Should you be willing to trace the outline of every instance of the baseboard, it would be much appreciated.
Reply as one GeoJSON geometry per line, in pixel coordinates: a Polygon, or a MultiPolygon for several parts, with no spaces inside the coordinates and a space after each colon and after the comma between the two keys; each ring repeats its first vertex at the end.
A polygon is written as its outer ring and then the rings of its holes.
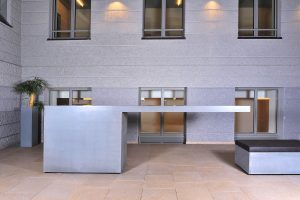
{"type": "MultiPolygon", "coordinates": [[[[228,145],[232,145],[236,143],[232,142],[222,142],[206,141],[203,141],[199,142],[186,142],[186,144],[213,144],[228,145]]],[[[139,144],[139,142],[137,141],[127,141],[127,144],[139,144]]]]}
{"type": "Polygon", "coordinates": [[[201,141],[197,142],[187,141],[186,144],[217,144],[232,145],[236,143],[233,141],[225,142],[219,141],[221,142],[215,141],[201,141]]]}
{"type": "Polygon", "coordinates": [[[127,141],[127,144],[139,144],[138,141],[127,141]]]}

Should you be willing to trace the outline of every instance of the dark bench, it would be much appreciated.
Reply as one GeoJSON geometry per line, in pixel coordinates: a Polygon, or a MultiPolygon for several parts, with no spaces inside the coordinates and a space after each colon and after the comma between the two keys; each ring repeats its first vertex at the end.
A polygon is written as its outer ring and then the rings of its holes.
{"type": "Polygon", "coordinates": [[[235,163],[245,171],[249,174],[300,174],[300,141],[296,140],[236,140],[235,163]]]}

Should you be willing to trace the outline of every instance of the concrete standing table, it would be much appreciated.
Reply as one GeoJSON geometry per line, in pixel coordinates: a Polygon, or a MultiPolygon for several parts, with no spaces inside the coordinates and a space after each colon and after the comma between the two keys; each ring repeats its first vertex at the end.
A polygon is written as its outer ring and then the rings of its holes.
{"type": "Polygon", "coordinates": [[[250,106],[45,106],[44,131],[44,172],[66,172],[89,173],[121,173],[126,162],[127,144],[127,113],[132,112],[201,112],[250,112],[250,106]]]}

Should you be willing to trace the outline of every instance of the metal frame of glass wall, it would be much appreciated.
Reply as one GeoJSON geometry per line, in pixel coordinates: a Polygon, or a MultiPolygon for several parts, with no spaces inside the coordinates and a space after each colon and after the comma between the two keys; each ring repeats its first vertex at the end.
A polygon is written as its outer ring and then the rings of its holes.
{"type": "MultiPolygon", "coordinates": [[[[259,28],[259,0],[253,0],[253,28],[239,28],[238,30],[239,34],[238,34],[240,38],[246,37],[245,38],[249,37],[260,38],[273,38],[280,37],[280,25],[278,22],[280,19],[280,14],[279,10],[280,6],[280,1],[278,0],[272,0],[273,6],[274,4],[273,21],[273,27],[275,27],[276,28],[269,29],[259,28]],[[274,35],[270,36],[259,36],[259,32],[261,31],[274,31],[274,35]],[[251,36],[246,36],[240,35],[240,31],[241,32],[245,31],[253,31],[253,35],[251,36]]],[[[239,10],[240,8],[240,0],[239,2],[239,10]]]]}
{"type": "Polygon", "coordinates": [[[76,91],[90,91],[91,93],[92,89],[88,87],[82,88],[78,87],[80,88],[75,87],[73,88],[50,88],[49,91],[49,105],[51,105],[51,91],[68,91],[69,93],[69,105],[67,106],[75,106],[77,105],[73,105],[73,92],[76,91]]]}
{"type": "MultiPolygon", "coordinates": [[[[51,0],[50,7],[51,8],[50,13],[52,14],[51,21],[50,26],[51,24],[50,38],[55,39],[89,39],[90,37],[90,35],[91,29],[87,30],[84,30],[76,29],[76,0],[70,0],[71,4],[70,14],[71,12],[70,19],[70,30],[57,30],[57,1],[59,0],[51,0]],[[76,33],[89,33],[89,37],[80,37],[76,36],[76,33]],[[71,35],[68,37],[58,37],[57,34],[59,33],[68,33],[71,35]]],[[[91,17],[90,19],[90,26],[91,24],[91,17]]]]}
{"type": "Polygon", "coordinates": [[[184,38],[185,36],[185,0],[181,0],[182,6],[182,28],[180,29],[167,29],[166,27],[166,23],[167,17],[166,19],[167,5],[167,0],[160,0],[161,2],[161,28],[159,29],[146,29],[145,26],[145,18],[146,0],[143,0],[143,31],[143,38],[151,38],[156,39],[163,38],[161,39],[176,38],[184,38]],[[166,32],[168,32],[169,31],[182,31],[182,36],[166,36],[166,32]],[[161,35],[159,36],[145,36],[145,32],[156,32],[154,31],[161,32],[161,35]]]}
{"type": "MultiPolygon", "coordinates": [[[[165,133],[164,130],[164,114],[162,111],[160,114],[160,132],[155,133],[151,133],[147,132],[147,133],[141,131],[141,113],[139,113],[139,120],[138,124],[139,136],[139,143],[185,143],[185,139],[186,139],[185,135],[186,131],[186,113],[183,113],[183,123],[184,129],[183,127],[183,132],[169,132],[165,133]]],[[[144,88],[139,88],[139,105],[143,105],[141,103],[141,92],[147,90],[156,90],[156,91],[160,90],[161,92],[161,99],[160,104],[161,106],[165,106],[165,102],[164,91],[167,90],[182,90],[184,93],[184,105],[186,105],[186,88],[182,87],[170,87],[158,88],[154,87],[152,88],[142,87],[144,88]]]]}
{"type": "Polygon", "coordinates": [[[253,132],[246,132],[248,133],[242,132],[235,132],[235,137],[238,138],[253,138],[257,137],[259,138],[263,137],[270,138],[277,138],[278,134],[278,113],[279,103],[278,105],[279,88],[253,88],[249,87],[251,88],[236,88],[235,91],[254,91],[254,96],[253,115],[253,132]],[[258,132],[257,129],[257,107],[258,91],[261,91],[259,90],[272,91],[270,90],[276,91],[276,105],[275,118],[276,120],[275,133],[263,132],[258,132]]]}

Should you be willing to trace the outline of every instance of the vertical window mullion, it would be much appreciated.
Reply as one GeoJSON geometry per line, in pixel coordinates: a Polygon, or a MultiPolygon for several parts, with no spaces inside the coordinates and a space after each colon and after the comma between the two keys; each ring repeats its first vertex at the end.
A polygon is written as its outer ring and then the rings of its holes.
{"type": "Polygon", "coordinates": [[[73,90],[71,89],[69,89],[69,106],[72,106],[73,92],[73,90]]]}
{"type": "Polygon", "coordinates": [[[277,25],[278,27],[277,22],[277,11],[278,13],[277,9],[278,11],[277,6],[277,1],[275,0],[273,0],[273,7],[274,5],[273,13],[274,11],[273,16],[273,28],[276,29],[275,32],[275,36],[278,37],[277,32],[277,25]]]}
{"type": "MultiPolygon", "coordinates": [[[[163,136],[164,124],[164,114],[165,113],[161,112],[160,117],[161,118],[160,121],[161,122],[160,127],[160,135],[163,136]]],[[[161,106],[164,106],[165,97],[164,96],[164,90],[165,89],[161,88],[161,106]]]]}
{"type": "Polygon", "coordinates": [[[254,36],[257,37],[258,35],[258,29],[257,31],[258,27],[258,20],[259,22],[258,17],[259,19],[258,12],[258,0],[254,0],[254,7],[253,5],[254,9],[253,11],[254,13],[253,12],[254,20],[254,36]]]}
{"type": "Polygon", "coordinates": [[[162,0],[162,16],[161,21],[162,19],[161,26],[162,24],[161,31],[161,36],[164,37],[165,37],[166,33],[165,31],[166,27],[166,0],[162,0]]]}
{"type": "Polygon", "coordinates": [[[53,16],[52,31],[51,36],[54,37],[56,37],[56,32],[55,34],[54,30],[57,30],[57,5],[56,7],[57,3],[57,0],[54,0],[53,7],[54,13],[53,11],[54,16],[53,16]]]}
{"type": "Polygon", "coordinates": [[[71,30],[70,34],[71,38],[74,38],[75,36],[75,12],[76,8],[75,8],[76,6],[75,1],[77,0],[72,0],[71,3],[71,30]]]}
{"type": "Polygon", "coordinates": [[[255,88],[254,101],[253,116],[254,114],[253,118],[254,116],[254,122],[253,120],[254,124],[253,122],[254,127],[253,132],[255,134],[257,134],[257,104],[258,94],[258,90],[259,89],[255,88]]]}

